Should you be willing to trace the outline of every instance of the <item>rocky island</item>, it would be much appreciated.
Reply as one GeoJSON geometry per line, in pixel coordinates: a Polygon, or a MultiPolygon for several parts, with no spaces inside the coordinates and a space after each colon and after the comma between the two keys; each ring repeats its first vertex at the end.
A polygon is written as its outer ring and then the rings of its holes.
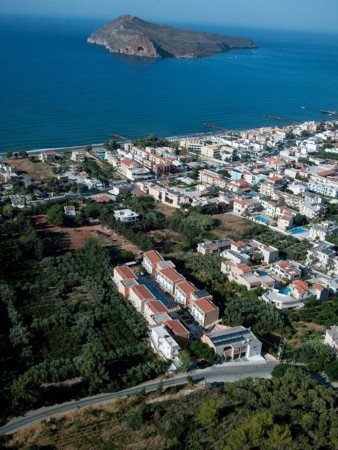
{"type": "Polygon", "coordinates": [[[212,33],[202,32],[197,32],[184,29],[173,28],[165,25],[160,25],[145,21],[133,16],[127,15],[123,15],[104,26],[103,28],[93,33],[88,39],[88,43],[95,44],[103,46],[111,52],[117,54],[151,58],[162,58],[166,57],[183,58],[195,58],[208,56],[217,53],[226,52],[233,49],[251,49],[259,47],[252,40],[245,38],[226,36],[212,33]]]}

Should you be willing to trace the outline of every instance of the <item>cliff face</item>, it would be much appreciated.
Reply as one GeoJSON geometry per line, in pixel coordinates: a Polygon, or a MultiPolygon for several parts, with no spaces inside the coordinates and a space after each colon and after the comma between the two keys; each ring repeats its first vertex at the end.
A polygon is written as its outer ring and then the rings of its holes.
{"type": "Polygon", "coordinates": [[[89,44],[95,44],[103,46],[113,53],[152,58],[172,57],[179,58],[191,58],[202,57],[217,53],[224,52],[234,49],[248,49],[257,48],[257,46],[251,39],[224,36],[211,33],[203,33],[169,27],[162,25],[158,25],[144,21],[136,17],[126,15],[122,16],[106,25],[101,29],[93,33],[87,40],[89,44]]]}

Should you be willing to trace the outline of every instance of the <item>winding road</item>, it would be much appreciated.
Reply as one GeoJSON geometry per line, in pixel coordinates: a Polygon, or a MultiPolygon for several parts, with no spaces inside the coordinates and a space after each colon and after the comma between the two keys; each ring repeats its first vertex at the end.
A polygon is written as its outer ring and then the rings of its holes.
{"type": "Polygon", "coordinates": [[[113,393],[101,394],[48,407],[44,407],[34,411],[29,412],[23,416],[13,419],[5,425],[0,428],[0,434],[4,435],[11,434],[33,424],[50,418],[59,415],[83,408],[96,405],[137,394],[141,392],[149,393],[157,390],[161,386],[165,388],[182,385],[186,384],[188,376],[196,381],[215,382],[231,382],[250,377],[270,378],[272,370],[278,363],[269,361],[256,363],[247,362],[229,363],[219,366],[214,366],[204,369],[199,369],[183,374],[177,374],[167,379],[159,379],[140,384],[140,385],[113,393]]]}

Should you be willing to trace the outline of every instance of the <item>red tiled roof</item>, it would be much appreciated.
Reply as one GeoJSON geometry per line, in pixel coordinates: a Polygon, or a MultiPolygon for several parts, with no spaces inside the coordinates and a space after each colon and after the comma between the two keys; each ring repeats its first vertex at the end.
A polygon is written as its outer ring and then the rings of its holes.
{"type": "Polygon", "coordinates": [[[104,195],[97,195],[95,198],[95,200],[99,203],[107,203],[111,201],[111,200],[108,196],[104,195]]]}
{"type": "Polygon", "coordinates": [[[177,288],[178,288],[187,295],[192,293],[196,291],[197,290],[195,286],[191,283],[185,280],[180,282],[179,282],[176,287],[177,288]]]}
{"type": "Polygon", "coordinates": [[[168,312],[168,310],[160,301],[156,300],[151,300],[146,303],[146,306],[150,309],[153,314],[158,314],[168,312]]]}
{"type": "Polygon", "coordinates": [[[138,297],[138,298],[142,300],[149,299],[154,299],[155,301],[155,296],[151,293],[147,287],[143,285],[136,285],[131,287],[131,291],[132,289],[138,297]]]}
{"type": "Polygon", "coordinates": [[[145,252],[142,257],[146,257],[148,259],[152,266],[154,266],[159,262],[164,261],[164,260],[160,254],[156,251],[154,250],[150,250],[152,251],[145,252]]]}
{"type": "Polygon", "coordinates": [[[179,320],[175,319],[171,320],[164,321],[162,325],[172,331],[173,334],[178,335],[183,335],[187,337],[189,337],[189,332],[179,320]]]}
{"type": "Polygon", "coordinates": [[[123,277],[123,279],[137,279],[137,277],[135,274],[129,267],[125,266],[116,266],[114,269],[119,275],[123,277]]]}
{"type": "Polygon", "coordinates": [[[211,312],[218,309],[211,301],[205,298],[201,298],[203,299],[196,300],[194,303],[194,305],[195,305],[205,313],[211,312]]]}
{"type": "Polygon", "coordinates": [[[296,280],[291,284],[300,292],[305,292],[309,291],[309,287],[306,282],[305,282],[301,280],[296,280]]]}
{"type": "Polygon", "coordinates": [[[333,169],[328,169],[317,173],[318,176],[322,176],[323,177],[331,175],[334,175],[335,174],[335,170],[333,169]]]}
{"type": "Polygon", "coordinates": [[[165,268],[161,270],[160,269],[159,274],[161,274],[170,281],[173,282],[179,281],[180,280],[184,278],[183,276],[173,269],[171,268],[165,268]]]}
{"type": "Polygon", "coordinates": [[[243,247],[247,246],[246,245],[245,243],[241,241],[238,241],[232,244],[233,245],[238,248],[243,247]]]}
{"type": "Polygon", "coordinates": [[[125,166],[130,167],[138,163],[135,163],[137,162],[131,159],[124,159],[119,162],[125,166]]]}
{"type": "Polygon", "coordinates": [[[237,264],[236,267],[245,273],[249,273],[253,271],[252,270],[248,265],[244,263],[239,263],[241,264],[237,264]]]}

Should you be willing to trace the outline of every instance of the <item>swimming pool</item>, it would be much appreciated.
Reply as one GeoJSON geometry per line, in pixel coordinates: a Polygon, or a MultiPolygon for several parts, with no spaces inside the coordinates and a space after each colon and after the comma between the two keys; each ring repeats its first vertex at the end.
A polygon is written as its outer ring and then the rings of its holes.
{"type": "Polygon", "coordinates": [[[158,300],[168,308],[172,308],[176,305],[175,304],[174,300],[172,299],[159,289],[153,281],[146,277],[140,277],[137,281],[141,284],[147,287],[148,289],[155,297],[158,300]]]}
{"type": "Polygon", "coordinates": [[[292,292],[292,288],[286,287],[285,287],[281,289],[280,288],[279,293],[287,295],[291,293],[292,292]]]}
{"type": "Polygon", "coordinates": [[[293,235],[298,234],[302,234],[308,231],[306,230],[308,229],[300,228],[296,228],[291,230],[290,229],[289,234],[293,235]]]}
{"type": "Polygon", "coordinates": [[[269,224],[269,220],[266,218],[262,216],[259,215],[255,217],[255,219],[266,224],[269,224]]]}

